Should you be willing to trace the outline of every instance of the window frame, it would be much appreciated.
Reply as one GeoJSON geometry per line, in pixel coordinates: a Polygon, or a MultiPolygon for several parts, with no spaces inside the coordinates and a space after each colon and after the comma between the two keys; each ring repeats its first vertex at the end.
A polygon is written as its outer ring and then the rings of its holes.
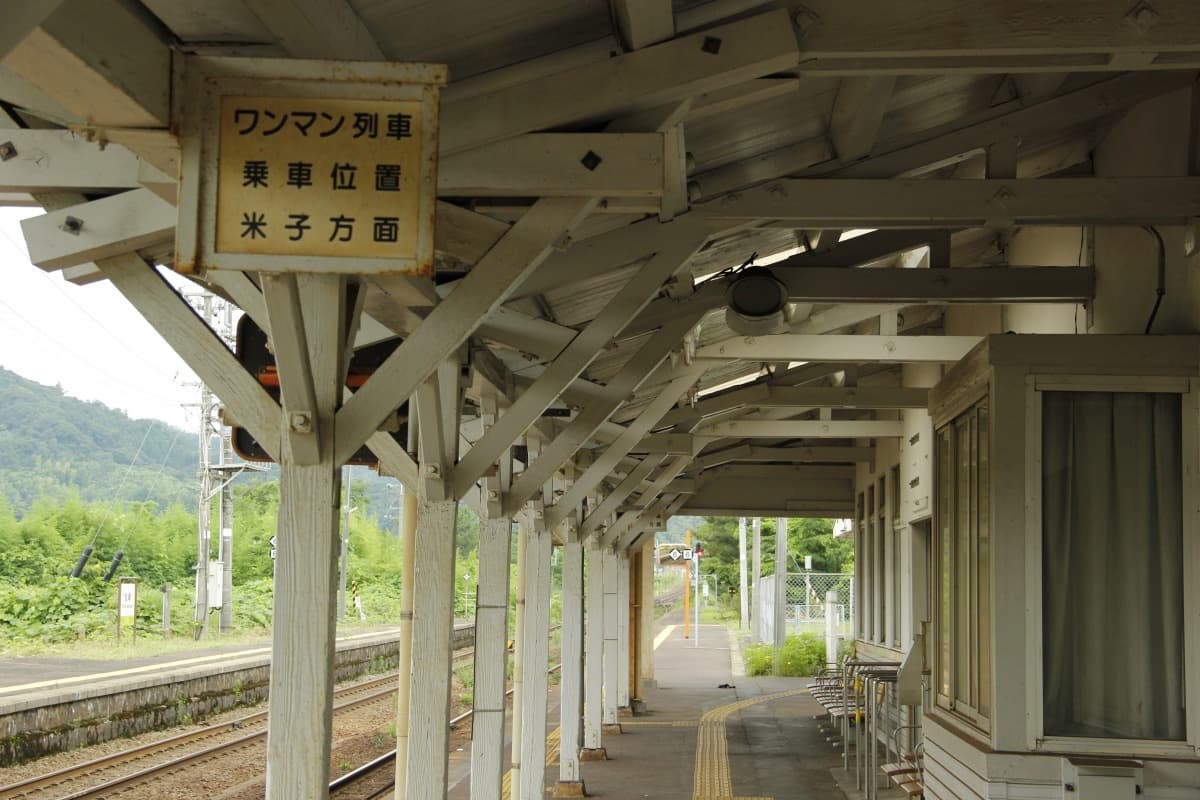
{"type": "Polygon", "coordinates": [[[889,510],[888,528],[891,540],[889,551],[892,568],[889,572],[890,580],[891,633],[890,644],[894,649],[900,649],[902,645],[902,624],[903,616],[901,612],[903,602],[901,565],[903,560],[902,548],[901,523],[899,514],[900,468],[897,463],[888,471],[888,480],[891,485],[892,504],[889,510]]]}
{"type": "Polygon", "coordinates": [[[1025,380],[1025,548],[1026,624],[1029,646],[1026,650],[1027,698],[1027,745],[1031,751],[1133,756],[1194,757],[1200,754],[1200,585],[1200,463],[1200,379],[1183,377],[1058,374],[1030,374],[1025,380]],[[1042,407],[1040,391],[1168,393],[1180,395],[1181,404],[1183,536],[1184,684],[1186,735],[1183,741],[1054,736],[1044,735],[1044,686],[1042,534],[1042,407]]]}
{"type": "MultiPolygon", "coordinates": [[[[994,619],[989,620],[987,648],[982,645],[978,612],[980,584],[977,552],[981,527],[978,515],[966,535],[967,552],[964,559],[958,547],[960,509],[953,499],[948,514],[953,523],[947,552],[943,516],[942,489],[948,489],[951,497],[958,497],[960,481],[965,479],[969,505],[966,512],[968,518],[979,514],[979,441],[987,441],[989,485],[983,490],[987,498],[986,525],[989,539],[994,538],[991,453],[992,405],[990,396],[985,392],[934,429],[934,473],[933,504],[935,523],[931,529],[932,573],[931,618],[933,622],[933,662],[932,703],[936,710],[980,733],[990,736],[995,705],[995,661],[990,637],[994,631],[994,619]],[[960,608],[957,599],[960,590],[966,592],[967,607],[960,611],[967,615],[966,666],[959,664],[959,617],[954,613],[949,620],[943,619],[945,571],[951,576],[949,604],[952,609],[960,608]],[[985,693],[979,685],[977,664],[984,653],[988,656],[988,685],[985,693]],[[964,432],[967,446],[965,457],[966,477],[959,476],[961,438],[964,432]],[[943,439],[948,440],[949,487],[944,486],[943,439]],[[957,574],[960,559],[964,560],[968,575],[965,590],[957,574]],[[955,696],[973,692],[978,696],[974,704],[955,696]],[[947,650],[943,651],[943,640],[947,631],[949,635],[947,650]],[[949,694],[943,693],[948,679],[949,694]],[[966,688],[959,686],[965,678],[966,688]]],[[[994,546],[989,543],[989,560],[985,570],[989,612],[994,614],[993,588],[994,546]]]]}
{"type": "Polygon", "coordinates": [[[863,599],[865,588],[865,577],[862,571],[865,567],[865,556],[866,518],[865,503],[866,493],[864,489],[857,494],[857,509],[855,545],[855,571],[854,580],[855,584],[854,621],[855,628],[854,633],[855,638],[862,638],[866,628],[866,608],[863,599]]]}
{"type": "Polygon", "coordinates": [[[876,509],[874,520],[875,528],[875,559],[874,566],[876,575],[873,590],[877,599],[875,606],[878,615],[875,642],[882,646],[888,646],[888,629],[891,611],[888,587],[890,578],[888,569],[890,540],[887,534],[891,524],[887,514],[888,502],[887,480],[886,473],[877,480],[876,509]]]}

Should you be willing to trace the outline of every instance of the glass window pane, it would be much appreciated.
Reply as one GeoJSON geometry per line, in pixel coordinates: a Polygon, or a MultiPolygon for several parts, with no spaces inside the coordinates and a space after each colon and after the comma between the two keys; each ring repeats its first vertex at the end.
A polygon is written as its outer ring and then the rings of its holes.
{"type": "MultiPolygon", "coordinates": [[[[901,645],[901,618],[900,614],[901,602],[901,539],[899,531],[893,523],[898,513],[893,513],[893,519],[887,520],[892,539],[892,559],[893,563],[891,603],[893,624],[893,633],[892,640],[894,645],[901,645]]],[[[899,467],[894,467],[891,473],[892,494],[894,507],[898,502],[900,494],[899,488],[900,474],[899,467]]]]}
{"type": "Polygon", "coordinates": [[[970,703],[969,691],[970,681],[971,613],[969,572],[971,549],[970,545],[971,523],[970,482],[971,432],[968,418],[960,418],[955,424],[955,482],[956,518],[954,537],[953,585],[954,597],[954,700],[970,703]]]}
{"type": "Polygon", "coordinates": [[[990,705],[992,685],[991,674],[991,638],[990,558],[991,554],[990,527],[990,434],[988,407],[985,403],[979,407],[978,428],[977,518],[978,524],[977,549],[978,593],[978,697],[976,707],[981,715],[990,717],[990,705]]]}
{"type": "Polygon", "coordinates": [[[1182,740],[1186,734],[1183,682],[1182,495],[1181,404],[1179,394],[1087,392],[1043,392],[1042,396],[1043,632],[1044,731],[1047,735],[1182,740]]]}
{"type": "Polygon", "coordinates": [[[876,540],[875,545],[876,559],[875,563],[876,571],[876,589],[878,600],[878,616],[876,640],[881,643],[885,642],[887,621],[889,616],[889,607],[887,589],[887,582],[889,577],[886,565],[886,557],[888,550],[888,537],[887,533],[889,526],[886,521],[885,486],[885,481],[882,477],[879,482],[878,507],[876,522],[876,540]]]}
{"type": "Polygon", "coordinates": [[[938,634],[937,665],[939,679],[940,693],[949,697],[951,691],[951,652],[950,648],[952,615],[950,571],[954,514],[952,443],[952,428],[948,426],[938,432],[937,468],[938,482],[938,510],[939,526],[936,558],[938,590],[936,629],[938,634]]]}

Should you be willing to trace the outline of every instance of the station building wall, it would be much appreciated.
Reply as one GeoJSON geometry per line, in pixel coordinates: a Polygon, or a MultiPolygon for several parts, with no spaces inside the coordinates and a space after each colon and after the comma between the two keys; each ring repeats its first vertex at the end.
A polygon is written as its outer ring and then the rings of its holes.
{"type": "MultiPolygon", "coordinates": [[[[927,692],[923,708],[927,798],[1087,798],[1080,790],[1105,777],[1118,796],[1136,792],[1150,798],[1200,798],[1200,716],[1192,710],[1186,743],[1108,743],[1085,739],[1063,751],[1052,751],[1030,737],[1031,719],[1041,707],[1027,643],[1041,631],[1031,621],[1024,592],[1028,565],[1022,508],[991,509],[993,548],[990,560],[990,668],[994,679],[988,704],[991,718],[981,731],[935,705],[927,692]],[[1086,765],[1088,758],[1104,759],[1109,768],[1086,765]]],[[[857,635],[859,656],[896,661],[917,641],[931,661],[933,643],[917,640],[930,616],[936,577],[930,551],[934,518],[934,426],[927,411],[913,410],[878,416],[904,420],[903,438],[874,440],[875,461],[857,466],[855,476],[857,635]]],[[[1096,300],[1086,307],[1067,304],[1024,304],[948,307],[942,324],[947,335],[1032,334],[1143,334],[1154,301],[1158,275],[1157,240],[1138,225],[1125,226],[1021,228],[1000,242],[1010,264],[1067,265],[1094,263],[1097,271],[1096,300]]],[[[1094,142],[1093,166],[1097,176],[1180,176],[1196,169],[1196,105],[1190,89],[1145,102],[1111,124],[1094,142]]],[[[1184,255],[1182,227],[1159,227],[1165,246],[1165,294],[1154,323],[1153,334],[1191,334],[1200,331],[1200,257],[1184,255]]],[[[1200,591],[1190,589],[1185,596],[1189,643],[1187,671],[1200,675],[1200,591]]],[[[1007,498],[1018,497],[1025,466],[1007,462],[993,449],[993,480],[1006,483],[1007,498]]],[[[1021,430],[997,420],[993,407],[990,432],[994,449],[1020,438],[1022,447],[1009,446],[1008,455],[1028,459],[1021,430]]],[[[935,386],[948,369],[935,365],[905,365],[902,379],[907,386],[935,386]]],[[[1190,708],[1200,707],[1196,678],[1192,676],[1187,698],[1190,708]]],[[[1148,336],[1147,354],[1160,346],[1148,336]]],[[[1010,405],[1021,399],[1013,395],[1001,400],[1010,405]]],[[[1184,549],[1195,559],[1200,549],[1184,549]]]]}

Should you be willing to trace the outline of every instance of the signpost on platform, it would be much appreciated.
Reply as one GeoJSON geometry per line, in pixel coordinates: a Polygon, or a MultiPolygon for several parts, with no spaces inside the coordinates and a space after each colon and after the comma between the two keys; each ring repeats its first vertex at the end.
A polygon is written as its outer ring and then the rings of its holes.
{"type": "Polygon", "coordinates": [[[693,588],[693,576],[692,563],[696,561],[695,575],[698,575],[699,564],[698,559],[699,552],[692,548],[692,535],[690,529],[686,534],[684,543],[671,543],[658,545],[658,560],[661,566],[679,566],[685,568],[684,595],[684,639],[692,638],[693,613],[695,614],[695,623],[698,639],[698,594],[693,612],[691,597],[692,592],[699,590],[693,588]]]}

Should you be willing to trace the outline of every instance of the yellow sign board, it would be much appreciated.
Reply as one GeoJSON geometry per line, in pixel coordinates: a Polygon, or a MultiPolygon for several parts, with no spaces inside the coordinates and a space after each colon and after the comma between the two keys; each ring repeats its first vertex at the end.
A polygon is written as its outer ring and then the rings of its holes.
{"type": "Polygon", "coordinates": [[[180,59],[172,105],[172,124],[179,138],[179,210],[174,268],[184,274],[213,270],[347,274],[432,274],[434,264],[440,88],[447,82],[445,65],[203,56],[185,56],[180,59]]]}
{"type": "Polygon", "coordinates": [[[388,259],[417,257],[420,222],[422,102],[288,97],[225,96],[221,99],[216,214],[216,252],[228,254],[320,256],[388,259]]]}

